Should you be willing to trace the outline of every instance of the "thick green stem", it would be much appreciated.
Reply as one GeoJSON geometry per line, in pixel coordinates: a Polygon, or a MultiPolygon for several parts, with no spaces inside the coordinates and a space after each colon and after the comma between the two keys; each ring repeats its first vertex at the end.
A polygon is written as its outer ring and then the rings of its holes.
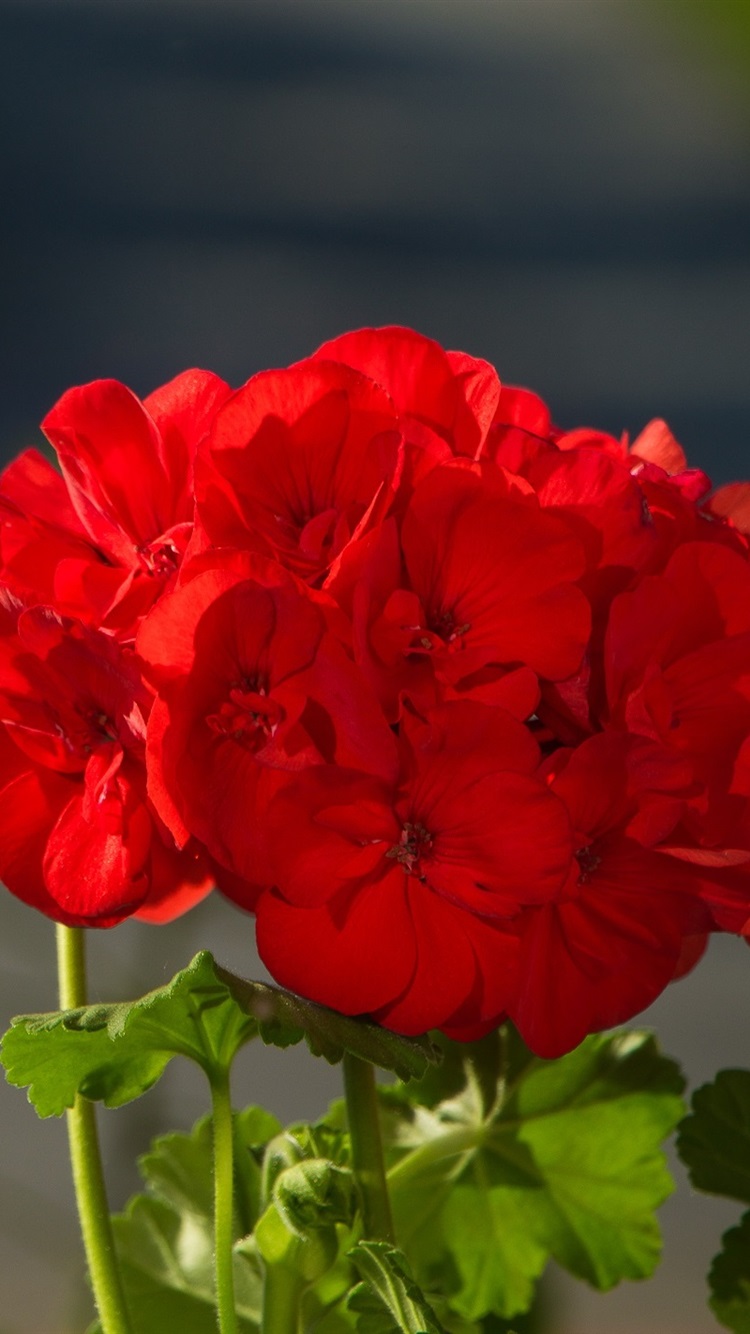
{"type": "Polygon", "coordinates": [[[237,1334],[238,1326],[234,1298],[233,1253],[233,1205],[234,1201],[233,1124],[228,1071],[218,1071],[211,1076],[213,1115],[215,1282],[219,1334],[237,1334]]]}
{"type": "MultiPolygon", "coordinates": [[[[104,1334],[132,1334],[117,1263],[101,1160],[94,1104],[79,1095],[67,1118],[72,1173],[82,1234],[95,1301],[104,1334]]],[[[56,928],[60,1009],[78,1008],[86,1004],[85,939],[83,930],[58,924],[56,928]]]]}
{"type": "Polygon", "coordinates": [[[263,1308],[261,1334],[299,1334],[300,1324],[300,1302],[305,1286],[304,1281],[292,1270],[280,1265],[266,1265],[263,1295],[263,1308]]]}
{"type": "Polygon", "coordinates": [[[370,1240],[384,1240],[394,1243],[394,1232],[386,1180],[374,1068],[371,1064],[349,1053],[345,1053],[343,1060],[344,1083],[348,1123],[351,1140],[353,1170],[361,1196],[365,1237],[370,1240]]]}

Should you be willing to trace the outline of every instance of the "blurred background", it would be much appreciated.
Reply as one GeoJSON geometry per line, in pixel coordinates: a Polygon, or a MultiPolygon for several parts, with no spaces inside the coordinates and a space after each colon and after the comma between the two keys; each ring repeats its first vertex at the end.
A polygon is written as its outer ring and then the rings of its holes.
{"type": "MultiPolygon", "coordinates": [[[[538,389],[560,425],[636,431],[654,414],[666,417],[693,462],[720,482],[750,475],[747,423],[750,417],[750,6],[747,0],[330,0],[58,0],[0,0],[3,341],[0,434],[4,459],[39,439],[36,425],[66,386],[106,375],[121,379],[142,395],[189,365],[207,366],[237,385],[258,369],[290,363],[339,331],[367,324],[399,322],[496,363],[502,379],[538,389]]],[[[0,1254],[2,1334],[82,1334],[89,1317],[62,1123],[38,1121],[18,1090],[0,1088],[0,1254]]],[[[709,1334],[716,1327],[704,1304],[704,1276],[721,1231],[737,1219],[740,1208],[693,1196],[683,1177],[664,1211],[665,1261],[657,1280],[599,1296],[552,1272],[546,1287],[549,1334],[709,1334]]],[[[750,1065],[750,957],[737,939],[716,939],[696,973],[670,990],[644,1017],[697,1085],[723,1065],[750,1065]]],[[[201,946],[244,975],[261,976],[250,920],[213,898],[177,925],[159,930],[130,922],[90,938],[92,996],[117,1000],[161,984],[201,946]]],[[[208,1107],[200,1073],[176,1064],[142,1103],[101,1116],[112,1203],[119,1208],[138,1184],[133,1160],[155,1132],[188,1127],[208,1107]]],[[[0,1018],[56,1006],[53,927],[5,894],[0,901],[0,1018]]],[[[304,1054],[247,1049],[237,1066],[235,1101],[262,1101],[284,1118],[318,1115],[338,1092],[338,1073],[304,1054]]]]}

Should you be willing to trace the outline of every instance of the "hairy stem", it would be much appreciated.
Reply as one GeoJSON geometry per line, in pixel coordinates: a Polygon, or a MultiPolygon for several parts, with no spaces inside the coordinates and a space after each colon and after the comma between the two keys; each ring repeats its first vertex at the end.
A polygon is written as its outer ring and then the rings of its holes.
{"type": "MultiPolygon", "coordinates": [[[[94,1104],[79,1094],[67,1115],[70,1158],[79,1218],[95,1302],[104,1334],[132,1334],[117,1262],[101,1160],[94,1104]]],[[[87,1004],[84,930],[58,924],[56,928],[60,1009],[73,1009],[87,1004]]]]}
{"type": "Polygon", "coordinates": [[[299,1334],[300,1324],[300,1301],[306,1284],[294,1271],[283,1266],[266,1264],[263,1295],[263,1310],[261,1334],[299,1334]]]}
{"type": "Polygon", "coordinates": [[[374,1068],[371,1064],[349,1053],[345,1053],[343,1060],[344,1083],[347,1114],[352,1150],[352,1166],[361,1196],[365,1238],[372,1240],[395,1241],[385,1172],[374,1068]]]}
{"type": "Polygon", "coordinates": [[[215,1281],[219,1334],[237,1334],[238,1327],[234,1298],[233,1253],[233,1202],[234,1196],[233,1123],[228,1071],[216,1071],[211,1078],[212,1105],[213,1109],[215,1281]]]}

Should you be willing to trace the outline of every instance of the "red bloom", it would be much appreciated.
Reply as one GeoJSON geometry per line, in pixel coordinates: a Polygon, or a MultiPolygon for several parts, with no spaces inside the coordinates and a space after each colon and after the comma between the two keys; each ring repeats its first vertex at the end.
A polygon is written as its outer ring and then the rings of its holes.
{"type": "Polygon", "coordinates": [[[672,979],[680,965],[684,938],[708,931],[711,919],[701,900],[700,872],[653,848],[672,829],[679,817],[691,770],[649,742],[610,734],[591,738],[573,752],[558,752],[551,767],[552,791],[566,806],[571,821],[570,872],[564,893],[557,901],[524,911],[520,925],[521,947],[519,992],[507,1007],[532,1050],[550,1059],[572,1049],[590,1032],[621,1023],[651,1003],[672,979]]]}
{"type": "MultiPolygon", "coordinates": [[[[499,465],[526,477],[538,494],[541,505],[552,508],[571,523],[587,551],[589,573],[583,585],[597,612],[605,612],[613,595],[629,586],[635,574],[659,572],[679,544],[691,540],[718,541],[744,550],[744,544],[727,524],[710,524],[699,504],[711,487],[710,479],[702,471],[688,468],[684,452],[664,421],[654,418],[629,447],[627,436],[620,439],[587,428],[561,432],[551,426],[545,404],[527,391],[504,389],[496,421],[489,436],[487,454],[499,465]]],[[[723,512],[718,497],[716,515],[723,512]]]]}
{"type": "Polygon", "coordinates": [[[517,943],[510,921],[523,904],[547,901],[560,893],[567,870],[570,831],[564,808],[534,775],[539,752],[527,730],[502,710],[466,702],[445,704],[425,723],[407,714],[402,723],[399,768],[386,780],[327,766],[309,770],[278,794],[267,815],[275,889],[262,895],[257,906],[259,949],[275,977],[315,999],[349,1013],[374,1012],[386,1026],[412,1033],[463,1022],[467,1006],[475,1023],[491,1023],[505,1009],[515,987],[517,943]]]}
{"type": "Polygon", "coordinates": [[[345,562],[331,590],[351,612],[358,659],[377,687],[389,717],[397,717],[399,696],[404,691],[426,708],[440,699],[468,696],[484,702],[504,705],[523,719],[533,711],[538,699],[537,675],[561,680],[578,668],[588,639],[590,615],[586,599],[573,582],[583,570],[581,547],[563,524],[541,512],[533,496],[516,489],[499,473],[492,486],[472,468],[436,467],[416,488],[404,516],[399,541],[391,519],[345,562]]]}
{"type": "Polygon", "coordinates": [[[407,444],[409,484],[417,480],[431,468],[456,456],[476,459],[481,455],[500,397],[500,383],[495,370],[489,363],[460,352],[447,352],[436,342],[407,328],[392,326],[377,329],[367,328],[343,335],[324,344],[315,354],[316,358],[340,362],[362,372],[386,391],[398,412],[400,426],[407,444]]]}
{"type": "Polygon", "coordinates": [[[269,555],[311,583],[319,582],[346,547],[388,512],[399,480],[403,447],[393,406],[382,390],[364,376],[332,362],[308,360],[288,369],[260,373],[234,394],[217,415],[198,474],[198,512],[209,542],[216,546],[236,546],[269,555]]]}
{"type": "Polygon", "coordinates": [[[131,639],[138,621],[178,570],[193,527],[193,464],[196,448],[219,404],[230,394],[227,384],[208,372],[187,371],[140,402],[124,385],[108,379],[67,391],[43,421],[43,429],[57,451],[63,478],[34,451],[29,451],[7,469],[0,481],[0,511],[3,515],[2,555],[4,580],[25,599],[53,603],[67,613],[131,639]]]}
{"type": "Polygon", "coordinates": [[[379,773],[391,763],[393,738],[373,699],[336,636],[328,628],[322,602],[277,563],[250,553],[216,554],[207,569],[202,559],[177,590],[163,597],[141,627],[136,647],[160,689],[149,722],[149,791],[157,810],[180,844],[192,833],[200,839],[219,863],[251,882],[263,879],[262,822],[266,801],[288,774],[310,765],[333,762],[379,773]]]}
{"type": "Polygon", "coordinates": [[[713,798],[728,789],[739,747],[750,732],[750,565],[736,553],[715,544],[686,543],[674,553],[663,575],[645,578],[632,592],[621,595],[613,604],[605,645],[606,682],[610,724],[658,740],[692,762],[695,776],[713,798]]]}
{"type": "Polygon", "coordinates": [[[211,884],[205,864],[189,852],[178,857],[172,841],[162,831],[146,802],[144,762],[146,719],[151,701],[132,660],[109,638],[63,618],[50,608],[34,607],[16,616],[7,612],[0,644],[0,718],[5,738],[0,751],[0,874],[11,891],[59,921],[107,926],[142,908],[161,921],[180,913],[206,893],[211,884]]]}
{"type": "Polygon", "coordinates": [[[141,403],[120,383],[105,380],[66,393],[43,424],[59,455],[62,475],[29,450],[0,477],[0,861],[0,872],[14,893],[60,921],[110,924],[133,912],[159,921],[190,905],[214,876],[227,896],[257,912],[260,950],[277,978],[312,998],[411,1034],[434,1025],[462,1040],[481,1035],[509,1012],[534,1050],[548,1057],[572,1048],[586,1033],[627,1019],[695,961],[709,929],[750,932],[750,571],[746,482],[706,497],[710,484],[659,419],[630,442],[590,428],[561,431],[535,393],[501,384],[492,366],[405,329],[385,327],[343,335],[293,367],[257,374],[235,393],[210,373],[189,371],[141,403]]]}

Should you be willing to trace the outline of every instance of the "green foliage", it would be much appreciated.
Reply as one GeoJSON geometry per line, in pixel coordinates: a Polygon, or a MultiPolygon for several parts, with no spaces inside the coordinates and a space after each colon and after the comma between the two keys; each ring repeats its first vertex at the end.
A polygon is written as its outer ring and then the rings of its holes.
{"type": "Polygon", "coordinates": [[[432,1308],[413,1280],[405,1256],[399,1251],[383,1242],[363,1241],[350,1250],[350,1256],[365,1281],[354,1289],[349,1299],[349,1307],[358,1313],[357,1334],[445,1334],[444,1328],[438,1321],[432,1308]]]}
{"type": "MultiPolygon", "coordinates": [[[[693,1185],[700,1190],[750,1203],[750,1071],[739,1069],[719,1071],[714,1082],[703,1086],[693,1094],[692,1113],[683,1121],[678,1138],[678,1150],[689,1171],[693,1185]]],[[[722,1238],[722,1250],[714,1259],[708,1278],[711,1293],[709,1304],[720,1322],[738,1334],[750,1334],[750,1210],[743,1215],[739,1226],[727,1231],[722,1238]]]]}
{"type": "MultiPolygon", "coordinates": [[[[400,1037],[367,1022],[339,1015],[279,989],[234,977],[203,951],[167,985],[136,1001],[17,1019],[4,1040],[2,1054],[10,1082],[24,1086],[41,1116],[60,1115],[80,1094],[116,1107],[148,1090],[176,1054],[197,1061],[213,1084],[224,1079],[238,1050],[253,1038],[284,1047],[305,1040],[313,1053],[335,1063],[347,1052],[398,1074],[404,1083],[380,1089],[393,1211],[401,1251],[378,1241],[363,1241],[345,1117],[337,1106],[322,1123],[281,1128],[271,1115],[254,1107],[234,1117],[235,1169],[233,1264],[240,1334],[258,1331],[264,1291],[283,1303],[292,1289],[300,1301],[302,1331],[327,1334],[487,1334],[530,1309],[537,1280],[551,1257],[598,1288],[651,1274],[660,1254],[660,1234],[653,1212],[673,1188],[659,1146],[681,1115],[681,1075],[644,1032],[593,1037],[560,1061],[534,1058],[509,1024],[474,1045],[400,1037]]],[[[144,1334],[179,1328],[182,1334],[215,1334],[212,1130],[206,1119],[190,1135],[164,1136],[140,1162],[146,1188],[114,1222],[115,1240],[135,1329],[144,1334]]],[[[750,1074],[740,1092],[723,1077],[718,1092],[699,1101],[683,1138],[693,1146],[700,1183],[750,1200],[750,1181],[708,1152],[718,1135],[735,1161],[745,1161],[750,1141],[750,1074]]],[[[733,1329],[750,1281],[740,1264],[741,1249],[731,1235],[716,1267],[715,1310],[733,1329]]]]}
{"type": "Polygon", "coordinates": [[[721,1070],[712,1084],[704,1085],[694,1093],[692,1100],[692,1114],[685,1118],[679,1131],[678,1152],[688,1167],[693,1185],[700,1190],[730,1197],[750,1204],[750,1070],[721,1070]]]}
{"type": "Polygon", "coordinates": [[[425,1291],[442,1290],[454,1311],[473,1321],[493,1312],[506,1318],[529,1309],[536,1281],[550,1257],[597,1288],[607,1289],[622,1279],[647,1277],[657,1265],[662,1243],[654,1212],[673,1188],[659,1145],[681,1117],[681,1076],[673,1063],[660,1055],[653,1038],[645,1032],[592,1037],[567,1056],[553,1063],[532,1058],[506,1029],[488,1040],[449,1052],[442,1068],[411,1088],[382,1091],[393,1158],[389,1178],[397,1234],[425,1291]],[[457,1089],[457,1062],[463,1066],[462,1086],[457,1089]],[[444,1097],[439,1085],[445,1071],[444,1097]]]}
{"type": "MultiPolygon", "coordinates": [[[[151,1192],[178,1213],[192,1213],[207,1217],[212,1214],[214,1201],[212,1123],[209,1115],[197,1123],[190,1134],[173,1133],[156,1139],[150,1150],[139,1159],[139,1169],[151,1192]]],[[[258,1162],[259,1151],[280,1129],[277,1119],[262,1108],[251,1106],[233,1116],[234,1147],[235,1199],[236,1206],[235,1231],[238,1237],[250,1232],[261,1210],[261,1169],[258,1162]]]]}
{"type": "Polygon", "coordinates": [[[211,1078],[217,1070],[228,1070],[238,1049],[257,1035],[268,1044],[284,1047],[305,1039],[312,1053],[336,1063],[347,1050],[406,1079],[423,1074],[430,1062],[437,1059],[436,1050],[427,1039],[402,1038],[370,1023],[344,1016],[272,986],[240,979],[218,966],[204,950],[168,984],[133,1002],[89,1006],[83,1009],[16,1018],[2,1043],[2,1059],[10,1083],[29,1087],[29,1097],[41,1117],[62,1114],[79,1093],[115,1108],[145,1093],[158,1079],[175,1054],[195,1060],[211,1078]]]}
{"type": "Polygon", "coordinates": [[[750,1334],[750,1210],[743,1215],[740,1225],[727,1231],[722,1238],[722,1250],[714,1259],[709,1274],[709,1283],[711,1290],[710,1306],[721,1323],[738,1334],[750,1334]]]}
{"type": "MultiPolygon", "coordinates": [[[[282,1137],[277,1120],[262,1109],[251,1107],[234,1116],[235,1161],[234,1284],[240,1334],[257,1334],[262,1316],[265,1270],[268,1264],[278,1269],[280,1282],[294,1285],[304,1297],[305,1326],[321,1334],[349,1334],[356,1318],[344,1311],[344,1298],[355,1280],[345,1254],[352,1241],[348,1229],[334,1226],[332,1219],[353,1213],[354,1190],[350,1175],[330,1162],[304,1157],[305,1148],[287,1132],[282,1137]],[[297,1142],[301,1154],[294,1164],[279,1171],[273,1189],[292,1201],[295,1215],[289,1221],[272,1200],[265,1200],[263,1158],[280,1139],[297,1142]],[[290,1171],[295,1177],[293,1189],[284,1180],[290,1171]]],[[[189,1135],[171,1134],[157,1139],[138,1164],[147,1189],[132,1199],[123,1214],[112,1218],[115,1242],[133,1327],[141,1334],[158,1334],[179,1329],[181,1334],[215,1334],[217,1317],[214,1293],[212,1145],[211,1119],[206,1116],[189,1135]]],[[[97,1324],[89,1334],[103,1334],[97,1324]]]]}
{"type": "MultiPolygon", "coordinates": [[[[204,1117],[189,1135],[172,1134],[159,1138],[138,1163],[147,1191],[131,1200],[124,1214],[113,1217],[114,1238],[133,1326],[141,1334],[162,1334],[168,1330],[180,1330],[180,1334],[216,1334],[217,1319],[214,1295],[213,1254],[214,1250],[211,1121],[204,1117]]],[[[257,1334],[262,1310],[262,1264],[255,1248],[240,1243],[248,1219],[255,1224],[260,1187],[260,1169],[257,1163],[257,1145],[279,1129],[276,1120],[260,1108],[250,1108],[237,1115],[234,1123],[237,1152],[237,1207],[235,1223],[234,1280],[240,1334],[257,1334]]]]}
{"type": "Polygon", "coordinates": [[[263,1165],[263,1199],[267,1207],[257,1223],[255,1238],[259,1251],[267,1263],[287,1270],[291,1280],[308,1286],[323,1276],[338,1260],[342,1251],[342,1242],[355,1220],[357,1197],[351,1172],[330,1159],[316,1156],[319,1146],[319,1127],[297,1126],[277,1136],[267,1145],[263,1165]]]}

